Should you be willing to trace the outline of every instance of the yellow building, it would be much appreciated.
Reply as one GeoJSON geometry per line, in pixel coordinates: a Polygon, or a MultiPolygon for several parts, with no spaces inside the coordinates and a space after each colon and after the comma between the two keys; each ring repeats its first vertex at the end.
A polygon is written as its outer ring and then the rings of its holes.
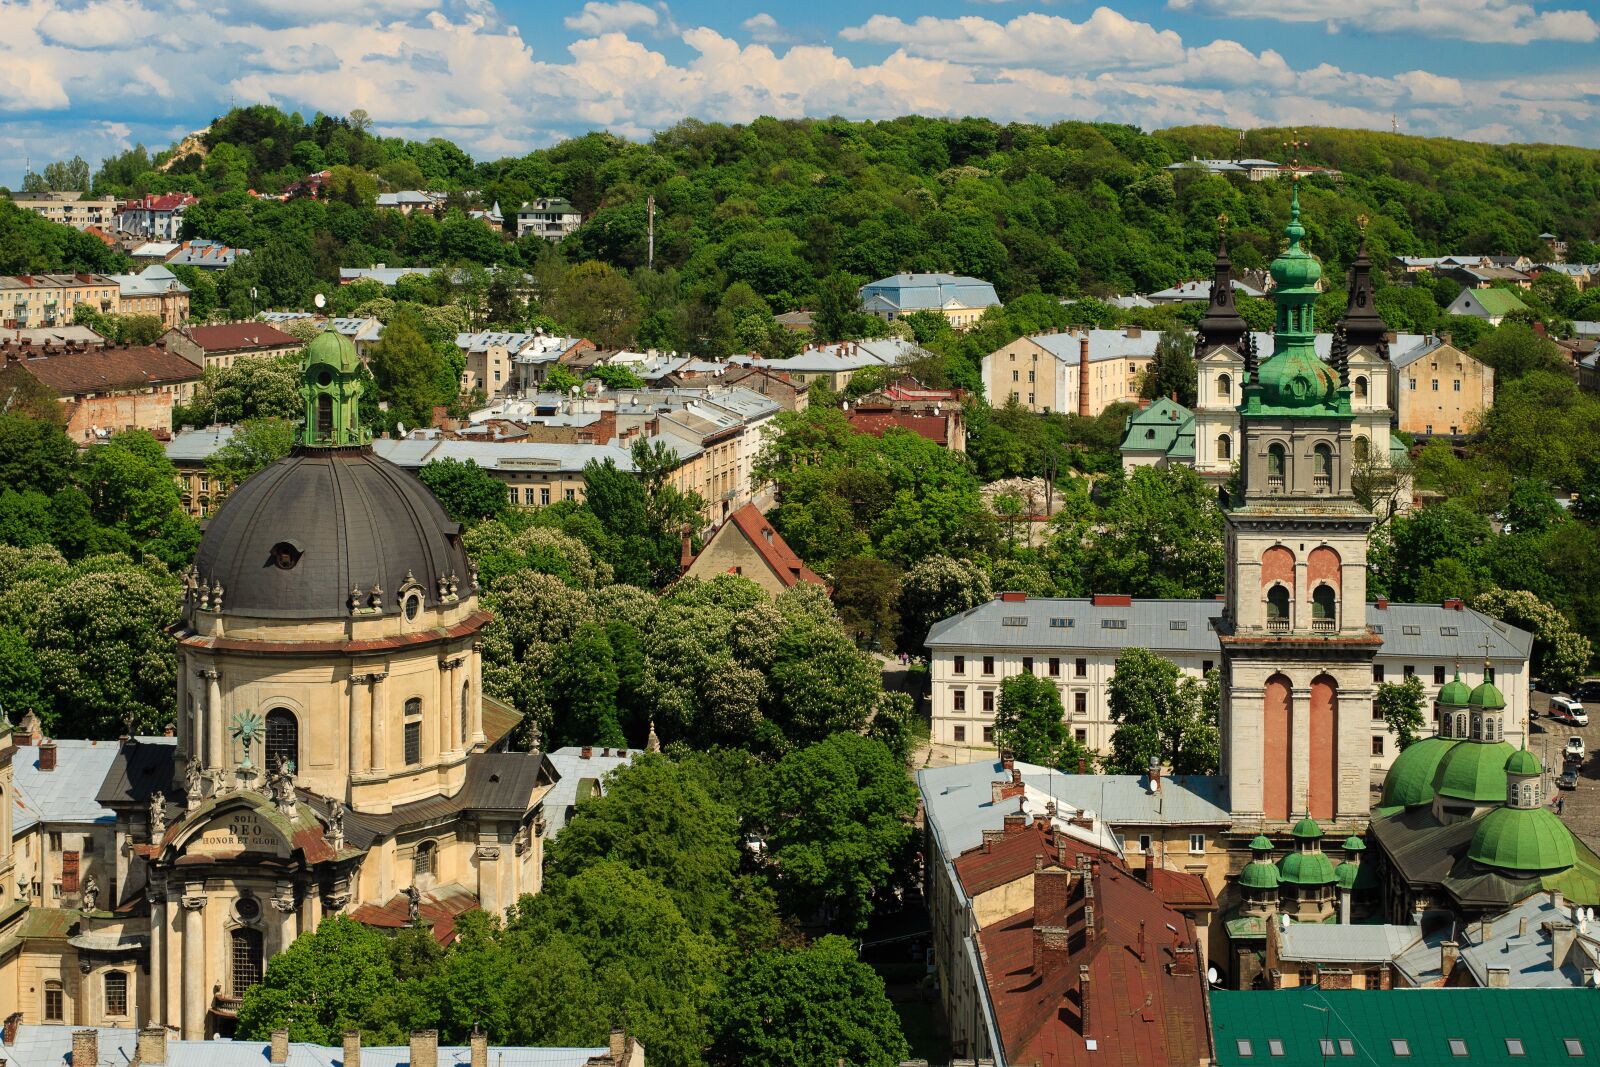
{"type": "Polygon", "coordinates": [[[859,292],[863,311],[887,321],[893,321],[908,314],[923,312],[941,315],[958,331],[972,328],[988,308],[998,306],[1000,302],[992,284],[976,278],[939,273],[912,273],[892,276],[862,286],[859,292]]]}
{"type": "Polygon", "coordinates": [[[84,199],[82,192],[65,191],[36,194],[12,194],[11,201],[16,207],[33,212],[49,221],[83,230],[93,226],[109,231],[114,229],[118,211],[116,199],[109,196],[97,199],[84,199]]]}
{"type": "Polygon", "coordinates": [[[120,287],[120,313],[126,315],[145,315],[158,318],[164,327],[173,328],[187,321],[189,316],[190,290],[165,267],[152,264],[139,274],[113,275],[120,287]]]}
{"type": "Polygon", "coordinates": [[[39,274],[0,277],[0,326],[9,329],[23,329],[72,324],[77,306],[86,304],[98,313],[121,314],[121,286],[114,276],[76,273],[71,274],[39,274]]]}
{"type": "Polygon", "coordinates": [[[1454,346],[1447,336],[1432,338],[1394,358],[1392,374],[1389,381],[1390,407],[1396,414],[1397,428],[1403,432],[1424,436],[1462,436],[1473,432],[1494,401],[1494,370],[1454,346]]]}
{"type": "Polygon", "coordinates": [[[981,370],[989,405],[1001,408],[1013,400],[1028,411],[1074,413],[1090,417],[1098,416],[1107,406],[1120,402],[1138,402],[1140,377],[1153,360],[1160,333],[1131,326],[1121,330],[1077,329],[1022,337],[984,357],[981,370]],[[1084,391],[1079,363],[1086,351],[1088,360],[1088,389],[1084,391]]]}

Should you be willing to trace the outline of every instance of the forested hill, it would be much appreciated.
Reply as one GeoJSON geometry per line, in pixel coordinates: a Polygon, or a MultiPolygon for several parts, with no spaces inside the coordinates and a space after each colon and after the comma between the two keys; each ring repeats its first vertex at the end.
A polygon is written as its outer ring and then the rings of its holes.
{"type": "MultiPolygon", "coordinates": [[[[585,226],[559,250],[568,263],[594,258],[630,270],[645,265],[646,196],[657,198],[656,265],[680,297],[703,299],[745,280],[778,311],[812,300],[824,278],[842,272],[868,279],[905,270],[947,270],[991,279],[1006,299],[1035,290],[1057,295],[1149,292],[1207,271],[1219,215],[1228,214],[1236,264],[1252,268],[1270,261],[1286,217],[1289,185],[1163,169],[1192,155],[1231,158],[1238,150],[1238,132],[1214,127],[1175,128],[1148,134],[1127,126],[1070,122],[1047,127],[911,117],[879,122],[760,119],[742,127],[687,120],[641,144],[598,132],[518,157],[479,163],[447,141],[412,142],[370,135],[364,118],[311,120],[257,105],[223,115],[203,136],[208,153],[175,160],[137,150],[107,161],[94,180],[97,193],[187,189],[203,199],[189,217],[192,234],[257,249],[278,240],[308,251],[316,273],[330,278],[338,266],[471,260],[533,265],[544,247],[491,240],[466,218],[405,219],[371,210],[371,197],[384,187],[474,190],[509,211],[533,196],[566,196],[588,217],[585,226]],[[335,168],[334,201],[258,201],[245,190],[278,191],[310,171],[335,168]]],[[[1352,257],[1364,213],[1374,255],[1458,252],[1549,254],[1537,236],[1546,229],[1578,242],[1570,258],[1600,259],[1591,242],[1600,234],[1600,151],[1556,146],[1500,146],[1363,131],[1305,128],[1253,131],[1244,138],[1244,154],[1280,160],[1291,136],[1310,143],[1301,160],[1341,169],[1343,180],[1315,177],[1301,183],[1312,247],[1337,271],[1352,257]]]]}

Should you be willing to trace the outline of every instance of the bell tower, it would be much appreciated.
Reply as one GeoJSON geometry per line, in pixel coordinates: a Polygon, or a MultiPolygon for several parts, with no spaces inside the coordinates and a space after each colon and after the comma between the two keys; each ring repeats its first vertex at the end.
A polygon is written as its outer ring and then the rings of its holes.
{"type": "Polygon", "coordinates": [[[1382,640],[1367,627],[1366,611],[1367,536],[1375,518],[1353,496],[1351,471],[1355,420],[1349,383],[1316,353],[1315,308],[1322,268],[1307,248],[1296,187],[1285,249],[1271,265],[1277,307],[1272,355],[1247,374],[1239,407],[1241,488],[1226,514],[1226,604],[1218,625],[1223,661],[1222,771],[1229,784],[1230,809],[1240,827],[1282,828],[1307,817],[1326,824],[1363,824],[1369,808],[1372,662],[1382,640]]]}

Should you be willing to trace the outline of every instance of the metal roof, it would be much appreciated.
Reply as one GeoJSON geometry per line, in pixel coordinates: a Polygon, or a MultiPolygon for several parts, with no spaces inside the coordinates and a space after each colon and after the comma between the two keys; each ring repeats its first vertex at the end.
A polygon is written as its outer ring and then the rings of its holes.
{"type": "Polygon", "coordinates": [[[1410,926],[1351,924],[1331,924],[1312,922],[1291,923],[1281,934],[1279,955],[1286,960],[1329,963],[1350,962],[1387,962],[1421,939],[1421,928],[1410,926]]]}
{"type": "MultiPolygon", "coordinates": [[[[96,796],[120,750],[119,742],[70,739],[56,740],[56,768],[49,772],[38,768],[39,745],[19,745],[13,759],[14,792],[16,801],[14,831],[24,829],[38,822],[86,824],[115,822],[114,812],[99,803],[96,796]]],[[[140,742],[146,744],[175,744],[175,738],[141,737],[140,742]]]]}
{"type": "Polygon", "coordinates": [[[622,470],[632,471],[631,449],[618,445],[571,444],[518,441],[479,441],[430,438],[407,438],[402,440],[384,439],[373,441],[373,450],[379,457],[406,469],[419,468],[429,461],[444,459],[470,460],[483,469],[505,472],[521,470],[580,473],[590,460],[602,462],[609,458],[622,470]]]}
{"type": "Polygon", "coordinates": [[[546,841],[553,840],[564,826],[576,805],[580,783],[591,780],[598,787],[612,770],[631,762],[641,750],[590,748],[590,755],[586,757],[581,747],[566,747],[546,754],[560,776],[545,797],[545,811],[547,823],[546,841]]]}
{"type": "Polygon", "coordinates": [[[1459,957],[1480,985],[1488,986],[1490,969],[1507,969],[1510,986],[1517,988],[1571,988],[1583,985],[1585,968],[1592,968],[1600,949],[1593,928],[1575,915],[1573,905],[1556,906],[1551,893],[1541,892],[1528,897],[1508,909],[1475,922],[1444,925],[1430,931],[1394,958],[1396,966],[1407,979],[1417,984],[1440,981],[1445,977],[1440,970],[1442,942],[1452,939],[1459,947],[1459,957]],[[1561,969],[1555,967],[1550,933],[1543,925],[1554,920],[1573,922],[1581,929],[1561,969]]]}
{"type": "MultiPolygon", "coordinates": [[[[925,643],[929,648],[1016,648],[1116,650],[1132,646],[1177,653],[1218,653],[1220,647],[1212,625],[1224,611],[1221,600],[1134,599],[1129,606],[1098,605],[1088,598],[1029,598],[1019,601],[992,600],[934,624],[925,643]],[[1104,620],[1124,620],[1125,626],[1111,629],[1102,625],[1104,620]]],[[[1380,656],[1444,662],[1484,658],[1484,635],[1490,637],[1489,659],[1525,661],[1531,652],[1533,635],[1470,608],[1457,609],[1434,605],[1389,603],[1385,608],[1367,604],[1367,622],[1383,639],[1380,656]]]]}
{"type": "MultiPolygon", "coordinates": [[[[166,1067],[267,1067],[270,1061],[270,1043],[257,1041],[183,1040],[168,1037],[166,1067]]],[[[69,1063],[74,1027],[28,1024],[20,1025],[12,1042],[0,1044],[0,1057],[14,1067],[63,1067],[69,1063]]],[[[583,1067],[592,1058],[603,1056],[609,1051],[603,1047],[590,1048],[490,1046],[491,1061],[497,1067],[583,1067]]],[[[134,1064],[138,1032],[132,1028],[96,1028],[99,1067],[134,1064]]],[[[287,1067],[344,1067],[343,1049],[292,1041],[288,1047],[287,1067]]],[[[411,1058],[409,1046],[362,1046],[361,1057],[362,1067],[409,1067],[411,1058]]],[[[440,1046],[437,1051],[440,1067],[470,1063],[470,1047],[440,1046]]]]}
{"type": "Polygon", "coordinates": [[[941,308],[953,303],[965,307],[990,307],[1000,303],[992,283],[971,277],[940,273],[903,273],[874,281],[861,287],[859,295],[864,305],[876,301],[886,310],[906,311],[941,308]]]}
{"type": "Polygon", "coordinates": [[[169,459],[175,462],[203,463],[234,436],[236,429],[233,425],[221,425],[203,429],[182,431],[173,435],[169,441],[163,443],[163,447],[169,459]]]}
{"type": "MultiPolygon", "coordinates": [[[[1091,363],[1112,359],[1152,357],[1160,341],[1162,331],[1142,330],[1130,336],[1126,329],[1088,329],[1091,363]]],[[[1044,349],[1066,366],[1077,366],[1083,332],[1062,331],[1054,333],[1029,335],[1026,339],[1044,349]]],[[[1428,339],[1419,334],[1399,333],[1390,347],[1393,353],[1406,352],[1428,339]]],[[[1319,333],[1314,341],[1319,358],[1327,359],[1331,355],[1333,338],[1332,333],[1319,333]]],[[[1252,335],[1259,351],[1272,352],[1273,338],[1271,333],[1257,332],[1252,335]]]]}
{"type": "Polygon", "coordinates": [[[1218,1067],[1257,1067],[1262,1064],[1402,1064],[1408,1067],[1460,1067],[1467,1064],[1526,1064],[1591,1063],[1600,1057],[1600,1019],[1593,990],[1512,989],[1344,990],[1302,988],[1269,992],[1213,990],[1209,995],[1218,1067]],[[1507,1039],[1518,1042],[1514,1053],[1507,1039]],[[1568,1040],[1579,1043],[1569,1052],[1568,1040]],[[1323,1041],[1333,1042],[1325,1054],[1323,1041]]]}

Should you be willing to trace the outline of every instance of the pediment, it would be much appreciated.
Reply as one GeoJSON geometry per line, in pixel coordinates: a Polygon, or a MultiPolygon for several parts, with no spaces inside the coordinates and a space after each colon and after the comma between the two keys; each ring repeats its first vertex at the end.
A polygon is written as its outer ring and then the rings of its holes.
{"type": "Polygon", "coordinates": [[[288,822],[260,798],[246,794],[222,798],[213,806],[199,810],[189,823],[181,826],[170,847],[174,854],[189,856],[230,856],[246,853],[273,855],[283,859],[289,859],[294,849],[288,822]]]}

